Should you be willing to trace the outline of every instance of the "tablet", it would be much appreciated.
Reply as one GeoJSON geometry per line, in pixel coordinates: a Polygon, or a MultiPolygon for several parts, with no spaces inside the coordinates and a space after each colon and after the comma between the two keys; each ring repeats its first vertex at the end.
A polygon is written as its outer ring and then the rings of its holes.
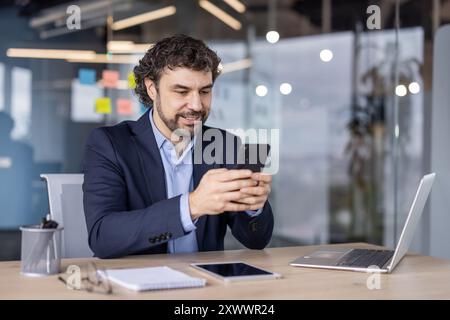
{"type": "Polygon", "coordinates": [[[281,275],[270,271],[264,270],[241,261],[233,261],[229,262],[224,262],[216,263],[218,262],[204,263],[194,263],[190,265],[199,270],[207,273],[211,275],[224,281],[239,281],[246,280],[269,279],[273,279],[280,278],[281,275]]]}

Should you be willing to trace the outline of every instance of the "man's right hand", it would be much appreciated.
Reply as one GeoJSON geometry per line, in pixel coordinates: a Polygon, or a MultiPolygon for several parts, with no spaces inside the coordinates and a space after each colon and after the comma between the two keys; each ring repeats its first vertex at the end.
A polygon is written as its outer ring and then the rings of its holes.
{"type": "Polygon", "coordinates": [[[197,188],[189,194],[189,204],[192,221],[206,214],[219,214],[228,211],[239,211],[256,210],[257,208],[250,204],[234,203],[249,196],[244,193],[240,193],[240,189],[248,187],[252,187],[256,186],[258,182],[251,179],[252,171],[248,170],[230,170],[223,168],[209,170],[202,178],[197,188]]]}

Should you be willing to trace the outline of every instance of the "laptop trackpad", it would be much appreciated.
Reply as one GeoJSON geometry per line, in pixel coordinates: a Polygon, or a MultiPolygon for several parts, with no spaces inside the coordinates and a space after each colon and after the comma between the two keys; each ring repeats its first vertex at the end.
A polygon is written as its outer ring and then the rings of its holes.
{"type": "Polygon", "coordinates": [[[343,252],[341,251],[334,251],[320,250],[312,253],[307,256],[303,257],[306,258],[325,259],[334,259],[332,260],[338,259],[348,252],[348,251],[343,252]]]}
{"type": "Polygon", "coordinates": [[[309,264],[330,265],[335,265],[344,255],[350,251],[349,249],[337,248],[339,249],[324,249],[315,251],[308,255],[301,258],[301,263],[309,264]]]}

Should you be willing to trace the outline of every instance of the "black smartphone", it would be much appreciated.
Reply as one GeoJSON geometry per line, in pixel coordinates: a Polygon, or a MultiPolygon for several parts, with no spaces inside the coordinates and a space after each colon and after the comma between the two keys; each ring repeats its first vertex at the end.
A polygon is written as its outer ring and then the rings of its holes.
{"type": "Polygon", "coordinates": [[[266,161],[270,151],[270,144],[242,144],[238,151],[237,160],[237,164],[235,165],[235,169],[249,169],[253,172],[261,172],[262,168],[264,168],[266,161]]]}

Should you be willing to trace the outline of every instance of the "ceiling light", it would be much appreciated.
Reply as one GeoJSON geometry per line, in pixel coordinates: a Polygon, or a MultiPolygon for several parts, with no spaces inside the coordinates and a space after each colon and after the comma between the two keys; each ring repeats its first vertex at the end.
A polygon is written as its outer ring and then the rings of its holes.
{"type": "Polygon", "coordinates": [[[268,91],[267,87],[263,85],[258,85],[255,90],[256,95],[260,97],[263,97],[267,95],[268,91]]]}
{"type": "Polygon", "coordinates": [[[292,86],[288,83],[282,83],[279,88],[280,92],[284,95],[289,95],[292,91],[292,86]]]}
{"type": "Polygon", "coordinates": [[[200,7],[207,11],[226,24],[235,30],[239,30],[242,28],[242,24],[236,19],[227,13],[210,2],[205,0],[200,0],[199,3],[200,7]]]}
{"type": "Polygon", "coordinates": [[[420,91],[420,87],[419,83],[415,82],[411,82],[413,83],[410,83],[408,87],[409,91],[413,94],[418,94],[420,91]]]}
{"type": "Polygon", "coordinates": [[[328,62],[332,60],[334,55],[332,51],[328,49],[325,49],[320,52],[320,59],[325,62],[328,62]]]}
{"type": "Polygon", "coordinates": [[[407,92],[407,89],[405,85],[398,85],[397,87],[396,85],[395,91],[396,95],[401,97],[406,96],[407,92]]]}
{"type": "Polygon", "coordinates": [[[244,13],[246,10],[246,8],[244,4],[237,0],[222,0],[235,10],[240,13],[244,13]]]}
{"type": "Polygon", "coordinates": [[[132,41],[109,41],[107,44],[107,51],[111,53],[144,53],[154,45],[152,44],[137,44],[132,41]]]}
{"type": "Polygon", "coordinates": [[[251,59],[242,59],[244,60],[240,60],[233,62],[228,63],[223,65],[223,70],[222,68],[221,74],[227,73],[244,69],[249,68],[251,67],[252,63],[251,59]]]}
{"type": "Polygon", "coordinates": [[[172,15],[176,13],[176,6],[169,6],[159,9],[155,10],[128,18],[114,22],[112,25],[112,30],[119,30],[127,28],[147,22],[155,20],[172,15]]]}
{"type": "Polygon", "coordinates": [[[26,58],[49,59],[90,59],[94,58],[96,54],[94,51],[86,50],[69,50],[47,49],[41,49],[9,48],[6,53],[8,57],[21,58],[26,58]]]}
{"type": "Polygon", "coordinates": [[[97,54],[93,57],[88,59],[83,59],[77,58],[67,59],[68,62],[77,63],[95,63],[116,64],[134,64],[138,63],[139,59],[139,57],[132,55],[102,54],[97,54]]]}
{"type": "Polygon", "coordinates": [[[280,37],[278,32],[276,31],[268,31],[266,35],[266,40],[270,43],[274,44],[274,43],[278,42],[278,41],[280,37]]]}

